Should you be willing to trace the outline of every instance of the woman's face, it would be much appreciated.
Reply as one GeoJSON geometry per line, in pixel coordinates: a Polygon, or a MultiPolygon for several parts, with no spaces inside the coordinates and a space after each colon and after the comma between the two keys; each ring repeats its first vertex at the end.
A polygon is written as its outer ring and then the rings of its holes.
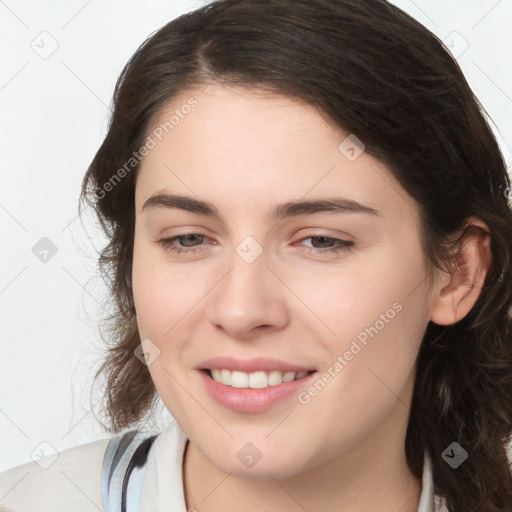
{"type": "Polygon", "coordinates": [[[356,137],[333,130],[313,107],[281,96],[263,97],[247,90],[212,85],[202,91],[193,90],[172,101],[154,124],[137,180],[135,240],[133,262],[133,290],[140,334],[151,374],[162,401],[189,438],[214,466],[233,475],[285,477],[342,458],[348,460],[403,448],[415,373],[415,359],[430,315],[431,297],[427,284],[427,269],[420,245],[417,205],[380,162],[367,154],[356,137]],[[290,370],[314,372],[293,381],[280,383],[294,377],[290,370]],[[224,383],[213,381],[208,368],[225,379],[224,383]],[[159,240],[172,239],[165,247],[159,240]]]}

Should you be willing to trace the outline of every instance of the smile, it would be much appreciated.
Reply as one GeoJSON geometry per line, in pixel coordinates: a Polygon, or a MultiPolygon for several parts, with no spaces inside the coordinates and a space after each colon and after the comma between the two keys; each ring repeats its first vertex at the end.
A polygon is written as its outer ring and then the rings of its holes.
{"type": "Polygon", "coordinates": [[[267,372],[260,370],[250,373],[234,370],[215,368],[211,370],[205,368],[197,372],[207,393],[220,405],[235,412],[244,413],[261,413],[270,409],[279,402],[289,399],[310,383],[317,372],[302,370],[298,372],[273,370],[267,372]]]}
{"type": "Polygon", "coordinates": [[[280,384],[302,379],[312,372],[304,371],[297,372],[273,370],[269,372],[261,371],[257,371],[252,373],[248,373],[241,371],[231,371],[228,369],[221,369],[215,368],[206,370],[212,379],[219,383],[236,388],[247,388],[260,389],[280,385],[280,384]]]}

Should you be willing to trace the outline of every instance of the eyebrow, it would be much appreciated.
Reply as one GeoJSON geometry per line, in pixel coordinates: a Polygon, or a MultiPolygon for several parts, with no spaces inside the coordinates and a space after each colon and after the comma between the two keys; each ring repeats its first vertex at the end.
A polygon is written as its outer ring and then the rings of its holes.
{"type": "MultiPolygon", "coordinates": [[[[302,215],[308,215],[325,212],[342,213],[360,213],[380,216],[383,214],[380,211],[360,203],[354,200],[342,197],[328,197],[312,200],[290,201],[276,205],[271,214],[271,218],[280,219],[302,215]]],[[[186,196],[163,193],[157,193],[149,198],[145,201],[141,210],[157,208],[180,209],[197,214],[215,218],[221,221],[221,216],[217,208],[211,203],[186,196]]]]}

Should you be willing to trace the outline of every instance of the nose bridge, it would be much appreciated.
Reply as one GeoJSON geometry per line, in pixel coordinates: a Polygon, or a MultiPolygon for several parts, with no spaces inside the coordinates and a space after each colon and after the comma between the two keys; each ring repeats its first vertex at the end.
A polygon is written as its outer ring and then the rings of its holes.
{"type": "Polygon", "coordinates": [[[261,287],[261,292],[268,284],[268,275],[270,272],[267,267],[270,263],[271,256],[268,250],[253,237],[247,237],[235,247],[235,253],[231,259],[232,270],[231,273],[234,286],[244,286],[244,283],[254,289],[261,287]]]}
{"type": "Polygon", "coordinates": [[[286,323],[287,315],[282,287],[267,266],[271,265],[270,253],[253,236],[246,236],[240,243],[233,248],[233,253],[226,257],[229,267],[228,271],[213,290],[209,311],[209,321],[223,328],[233,336],[242,337],[246,335],[257,326],[266,326],[281,327],[286,323]]]}
{"type": "Polygon", "coordinates": [[[228,257],[230,269],[224,280],[221,290],[231,296],[235,303],[240,309],[251,302],[253,306],[262,301],[261,295],[266,296],[267,300],[272,294],[268,289],[269,285],[269,276],[271,273],[267,267],[270,263],[270,256],[263,246],[253,236],[247,236],[238,245],[234,247],[234,252],[228,257]]]}

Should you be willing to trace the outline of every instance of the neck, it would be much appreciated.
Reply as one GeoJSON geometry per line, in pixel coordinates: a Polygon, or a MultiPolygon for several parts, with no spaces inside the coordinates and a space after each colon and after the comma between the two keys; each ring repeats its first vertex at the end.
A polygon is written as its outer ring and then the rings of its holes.
{"type": "Polygon", "coordinates": [[[268,512],[278,510],[297,512],[320,510],[327,512],[397,512],[417,512],[422,482],[413,476],[407,464],[405,454],[405,427],[397,437],[395,422],[393,430],[386,431],[385,425],[381,425],[378,432],[372,433],[365,438],[364,443],[324,464],[279,480],[269,476],[264,479],[254,479],[230,476],[214,466],[190,440],[187,444],[183,464],[184,491],[187,510],[196,510],[202,512],[216,512],[241,509],[247,512],[268,512]]]}

